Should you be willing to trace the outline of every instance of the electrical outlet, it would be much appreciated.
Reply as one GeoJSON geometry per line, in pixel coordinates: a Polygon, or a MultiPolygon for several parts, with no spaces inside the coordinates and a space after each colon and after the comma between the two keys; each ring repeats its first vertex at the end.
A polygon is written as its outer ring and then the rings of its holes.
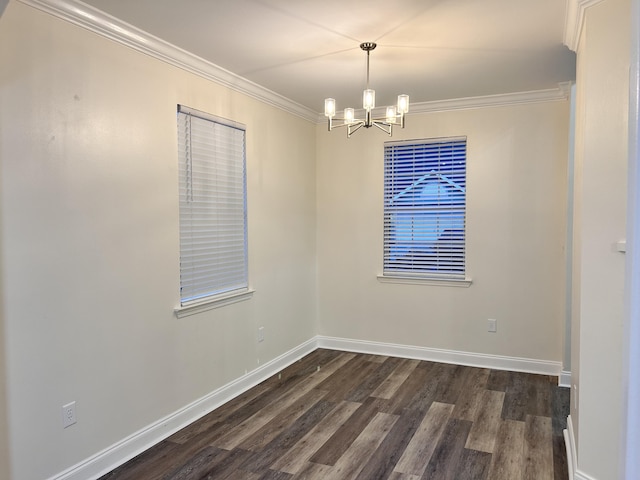
{"type": "Polygon", "coordinates": [[[497,332],[497,320],[495,319],[488,319],[488,332],[495,333],[497,332]]]}
{"type": "Polygon", "coordinates": [[[258,333],[257,338],[258,342],[263,342],[264,340],[264,327],[259,327],[258,329],[258,333]]]}
{"type": "Polygon", "coordinates": [[[66,428],[76,423],[76,402],[74,401],[63,406],[62,407],[62,414],[63,428],[66,428]]]}

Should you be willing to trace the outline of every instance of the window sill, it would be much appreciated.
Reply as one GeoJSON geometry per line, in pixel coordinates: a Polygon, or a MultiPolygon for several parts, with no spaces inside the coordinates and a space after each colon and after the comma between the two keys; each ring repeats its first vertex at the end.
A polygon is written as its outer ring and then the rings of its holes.
{"type": "Polygon", "coordinates": [[[384,283],[411,284],[416,285],[420,285],[443,286],[468,288],[472,283],[472,279],[467,277],[463,279],[427,277],[417,277],[394,275],[378,275],[377,278],[379,282],[384,283]]]}
{"type": "Polygon", "coordinates": [[[231,304],[236,303],[250,299],[255,291],[253,290],[245,290],[247,291],[236,292],[227,295],[211,298],[204,301],[184,306],[175,307],[174,312],[177,318],[181,318],[201,313],[213,309],[222,307],[231,304]]]}

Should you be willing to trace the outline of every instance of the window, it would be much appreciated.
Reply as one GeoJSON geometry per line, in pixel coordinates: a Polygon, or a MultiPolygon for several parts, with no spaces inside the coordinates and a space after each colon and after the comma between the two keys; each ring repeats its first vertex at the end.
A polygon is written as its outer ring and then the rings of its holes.
{"type": "Polygon", "coordinates": [[[418,141],[386,142],[384,152],[384,247],[383,276],[443,280],[465,280],[465,218],[466,196],[466,137],[418,141]]]}
{"type": "Polygon", "coordinates": [[[178,106],[178,123],[180,238],[180,307],[200,305],[234,297],[248,292],[246,196],[245,153],[245,127],[186,107],[178,106]]]}

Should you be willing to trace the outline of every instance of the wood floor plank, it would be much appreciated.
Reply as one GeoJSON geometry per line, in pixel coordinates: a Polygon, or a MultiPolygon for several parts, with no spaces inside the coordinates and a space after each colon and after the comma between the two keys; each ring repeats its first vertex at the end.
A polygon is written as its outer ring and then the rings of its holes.
{"type": "Polygon", "coordinates": [[[293,474],[300,472],[310,458],[362,404],[344,401],[339,404],[330,412],[310,431],[277,460],[272,466],[273,469],[282,471],[293,474]]]}
{"type": "Polygon", "coordinates": [[[216,441],[213,445],[230,450],[237,446],[259,430],[276,416],[279,412],[288,408],[306,394],[322,383],[345,365],[353,360],[354,354],[345,354],[337,357],[326,365],[322,370],[317,370],[296,384],[296,389],[288,389],[278,397],[273,399],[270,403],[240,423],[229,432],[216,441]]]}
{"type": "Polygon", "coordinates": [[[527,396],[528,400],[525,414],[537,416],[551,417],[552,413],[552,398],[551,400],[552,389],[554,385],[550,380],[550,376],[541,375],[527,374],[527,396]]]}
{"type": "Polygon", "coordinates": [[[487,389],[505,392],[507,387],[510,383],[511,379],[511,372],[504,370],[499,370],[491,369],[489,377],[487,384],[487,389]]]}
{"type": "Polygon", "coordinates": [[[299,379],[304,378],[317,371],[324,368],[338,358],[346,355],[350,358],[353,354],[336,350],[318,349],[308,355],[295,362],[276,374],[269,378],[266,382],[275,383],[281,383],[285,384],[293,379],[299,379]]]}
{"type": "MultiPolygon", "coordinates": [[[[169,472],[173,472],[190,463],[204,449],[208,448],[208,432],[204,432],[198,436],[193,441],[182,444],[173,444],[174,448],[163,451],[162,456],[149,459],[143,463],[139,471],[142,477],[149,480],[163,479],[169,472]]],[[[129,472],[126,472],[121,475],[116,476],[115,478],[132,478],[137,479],[141,476],[135,476],[129,477],[129,472]]]]}
{"type": "Polygon", "coordinates": [[[493,453],[497,433],[501,423],[501,416],[505,393],[500,391],[484,390],[483,397],[480,406],[480,410],[470,432],[465,448],[481,451],[488,453],[493,453]]]}
{"type": "Polygon", "coordinates": [[[455,404],[455,408],[452,414],[453,418],[457,418],[471,421],[475,421],[477,415],[478,407],[482,401],[484,392],[487,384],[490,373],[490,369],[484,369],[474,368],[469,370],[469,374],[458,399],[455,404]]]}
{"type": "Polygon", "coordinates": [[[421,476],[424,472],[447,424],[454,407],[453,405],[433,402],[413,437],[393,470],[397,472],[421,476]]]}
{"type": "Polygon", "coordinates": [[[307,394],[313,400],[317,401],[326,395],[326,391],[301,388],[295,391],[290,393],[286,398],[282,398],[280,402],[276,402],[266,406],[255,414],[234,428],[225,435],[213,443],[213,445],[224,449],[231,450],[246,442],[250,442],[255,439],[257,434],[259,442],[260,431],[283,412],[290,408],[300,401],[305,402],[307,394]]]}
{"type": "Polygon", "coordinates": [[[393,471],[387,478],[387,480],[420,480],[420,477],[415,475],[406,474],[393,471]]]}
{"type": "Polygon", "coordinates": [[[563,430],[567,428],[567,418],[570,407],[570,388],[554,386],[552,390],[551,400],[552,402],[552,426],[553,458],[554,480],[569,480],[565,441],[564,438],[563,430]]]}
{"type": "Polygon", "coordinates": [[[166,473],[165,460],[171,458],[173,451],[177,448],[176,444],[166,441],[160,442],[123,465],[106,474],[99,479],[102,480],[135,480],[141,478],[145,472],[154,470],[166,473]]]}
{"type": "Polygon", "coordinates": [[[315,404],[287,428],[283,430],[268,443],[263,445],[249,461],[243,464],[242,468],[249,471],[260,472],[266,470],[289,450],[335,407],[335,404],[325,401],[320,401],[315,404]]]}
{"type": "Polygon", "coordinates": [[[528,415],[525,422],[524,465],[523,480],[553,480],[554,475],[553,462],[552,429],[551,418],[538,416],[528,415]]]}
{"type": "Polygon", "coordinates": [[[265,471],[262,475],[258,477],[258,480],[288,480],[292,478],[292,475],[284,472],[270,470],[265,471]]]}
{"type": "Polygon", "coordinates": [[[295,475],[291,478],[294,480],[329,480],[335,478],[332,473],[334,468],[331,466],[309,462],[307,462],[298,474],[295,475]]]}
{"type": "Polygon", "coordinates": [[[492,480],[521,480],[522,476],[524,453],[524,436],[525,426],[524,422],[509,420],[503,420],[497,436],[491,463],[489,478],[492,480]]]}
{"type": "Polygon", "coordinates": [[[414,410],[423,414],[430,408],[431,404],[436,398],[439,391],[443,388],[443,384],[447,382],[450,378],[451,366],[443,364],[434,364],[427,371],[427,375],[424,379],[421,385],[416,386],[414,393],[410,400],[406,405],[406,409],[410,410],[414,410]]]}
{"type": "MultiPolygon", "coordinates": [[[[381,364],[367,361],[363,362],[356,366],[354,365],[352,370],[340,372],[328,380],[335,380],[335,382],[328,391],[327,400],[332,401],[336,403],[344,400],[357,401],[358,398],[364,400],[369,395],[358,395],[359,385],[366,383],[369,377],[371,377],[381,364]]],[[[327,388],[319,386],[317,388],[327,388]]]]}
{"type": "Polygon", "coordinates": [[[398,420],[375,451],[370,459],[355,479],[358,480],[366,480],[387,478],[392,472],[406,448],[418,429],[424,417],[417,412],[411,411],[405,411],[404,414],[399,416],[398,420]]]}
{"type": "Polygon", "coordinates": [[[344,386],[345,383],[352,387],[353,386],[352,379],[357,377],[359,371],[363,366],[373,364],[365,360],[366,357],[354,354],[350,354],[350,358],[346,356],[339,369],[334,369],[319,382],[316,385],[317,388],[333,392],[337,388],[344,386]]]}
{"type": "Polygon", "coordinates": [[[491,477],[488,477],[492,454],[478,451],[465,449],[463,451],[461,459],[458,466],[458,470],[455,476],[456,480],[486,480],[491,477]]]}
{"type": "Polygon", "coordinates": [[[282,374],[273,376],[239,397],[242,403],[241,408],[236,408],[236,399],[203,417],[203,422],[196,422],[170,437],[169,440],[182,443],[195,437],[204,431],[208,431],[212,442],[225,435],[234,427],[240,424],[259,412],[265,407],[279,401],[291,391],[314,381],[321,381],[339,368],[354,357],[352,353],[343,354],[336,351],[325,351],[332,355],[314,353],[295,363],[300,370],[293,371],[291,366],[284,370],[282,374]],[[219,434],[214,436],[213,428],[217,430],[219,434]],[[322,374],[317,370],[322,364],[322,374]],[[250,398],[245,403],[244,398],[250,398]]]}
{"type": "MultiPolygon", "coordinates": [[[[245,472],[241,470],[236,471],[232,472],[224,479],[227,480],[260,480],[261,476],[260,474],[256,474],[251,472],[245,472]]],[[[216,480],[216,477],[208,476],[207,475],[206,480],[216,480]]],[[[204,478],[199,480],[205,480],[204,478]]]]}
{"type": "Polygon", "coordinates": [[[370,396],[380,398],[391,399],[402,384],[416,367],[419,363],[419,360],[406,359],[402,359],[395,368],[370,396]]]}
{"type": "Polygon", "coordinates": [[[559,436],[553,435],[553,460],[554,480],[569,480],[568,473],[568,467],[566,455],[564,436],[559,436]]]}
{"type": "Polygon", "coordinates": [[[184,464],[178,467],[173,471],[163,476],[163,480],[198,480],[204,476],[206,476],[208,472],[214,465],[220,461],[223,456],[229,453],[225,451],[211,447],[206,447],[193,456],[184,464]]]}
{"type": "Polygon", "coordinates": [[[201,479],[212,480],[227,480],[237,478],[245,478],[248,476],[242,477],[238,477],[240,470],[240,466],[251,456],[250,452],[239,449],[235,449],[232,451],[224,451],[220,449],[216,449],[223,452],[221,456],[222,460],[214,464],[207,470],[206,474],[200,477],[201,479]]]}
{"type": "Polygon", "coordinates": [[[367,397],[371,396],[372,392],[377,389],[384,380],[392,372],[399,362],[399,359],[391,357],[381,357],[387,359],[381,363],[371,363],[374,367],[373,371],[365,376],[364,380],[354,388],[351,389],[345,399],[346,400],[354,402],[363,402],[367,397]]]}
{"type": "MultiPolygon", "coordinates": [[[[242,449],[253,451],[259,451],[272,441],[293,424],[320,403],[326,395],[326,391],[316,390],[312,390],[280,412],[261,428],[251,435],[238,445],[242,449]]],[[[324,401],[321,406],[313,411],[319,415],[326,414],[335,404],[324,401]]]]}
{"type": "Polygon", "coordinates": [[[552,390],[551,400],[552,404],[551,415],[552,419],[553,431],[553,436],[563,436],[563,430],[567,428],[567,413],[570,408],[570,388],[555,386],[552,390]]]}
{"type": "Polygon", "coordinates": [[[384,401],[380,399],[368,398],[349,418],[323,445],[310,459],[311,462],[329,465],[334,465],[346,450],[379,411],[379,404],[384,401]]]}
{"type": "Polygon", "coordinates": [[[319,385],[337,372],[342,371],[343,367],[356,359],[357,355],[349,352],[345,352],[338,355],[323,366],[318,365],[315,371],[306,377],[305,380],[312,385],[321,389],[319,385]]]}
{"type": "Polygon", "coordinates": [[[529,386],[527,383],[528,377],[526,373],[516,372],[508,372],[509,378],[509,382],[505,390],[505,399],[502,416],[505,419],[521,421],[525,421],[527,413],[527,407],[529,404],[529,386]]]}
{"type": "Polygon", "coordinates": [[[457,470],[463,454],[464,448],[472,423],[468,421],[456,419],[449,419],[436,448],[421,478],[425,480],[456,480],[457,470]]]}
{"type": "Polygon", "coordinates": [[[470,372],[470,368],[459,365],[444,365],[443,370],[444,376],[440,379],[436,394],[433,400],[441,403],[456,404],[461,393],[464,385],[470,372]]]}
{"type": "Polygon", "coordinates": [[[413,400],[421,389],[430,384],[429,380],[432,370],[437,364],[430,362],[421,362],[411,372],[406,379],[400,386],[392,398],[388,401],[384,411],[393,414],[401,414],[413,400]]]}
{"type": "Polygon", "coordinates": [[[247,391],[221,407],[206,415],[199,420],[184,428],[169,437],[167,440],[178,443],[184,443],[199,434],[207,430],[218,427],[222,421],[226,419],[233,413],[247,406],[248,403],[254,401],[259,397],[267,394],[268,391],[274,389],[273,384],[263,382],[263,383],[247,391]]]}
{"type": "Polygon", "coordinates": [[[388,360],[390,358],[395,358],[397,357],[392,357],[381,355],[367,354],[363,354],[363,357],[368,361],[381,364],[388,360]]]}
{"type": "Polygon", "coordinates": [[[335,464],[331,475],[344,480],[350,480],[355,478],[360,472],[373,453],[384,439],[398,418],[398,416],[378,412],[374,417],[335,464]]]}

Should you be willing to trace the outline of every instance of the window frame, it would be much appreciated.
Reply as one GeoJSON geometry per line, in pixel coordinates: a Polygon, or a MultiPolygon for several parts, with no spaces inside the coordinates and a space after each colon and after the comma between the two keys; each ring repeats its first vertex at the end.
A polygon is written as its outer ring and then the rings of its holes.
{"type": "Polygon", "coordinates": [[[376,276],[381,283],[420,284],[469,287],[472,282],[468,276],[466,243],[467,235],[467,198],[466,189],[467,167],[467,136],[457,136],[384,142],[384,161],[382,273],[376,276]],[[400,215],[410,217],[405,226],[404,239],[398,240],[399,233],[400,215]],[[408,251],[401,260],[400,253],[393,253],[394,248],[398,252],[404,248],[408,251]],[[454,162],[462,161],[463,173],[458,172],[459,166],[454,166],[454,162]],[[441,147],[450,148],[450,153],[440,154],[441,147]],[[421,201],[424,197],[433,198],[433,202],[421,201]],[[404,203],[400,203],[401,195],[405,195],[404,203]],[[434,175],[442,180],[433,182],[434,175]],[[462,147],[462,157],[456,149],[462,147]],[[456,194],[446,193],[457,189],[456,194]],[[416,159],[415,154],[424,157],[416,159]],[[441,240],[445,234],[450,237],[441,240]],[[461,240],[452,236],[462,236],[461,240]],[[449,229],[443,227],[444,222],[449,229]],[[439,169],[435,172],[434,165],[439,169]]]}
{"type": "Polygon", "coordinates": [[[180,252],[179,306],[174,309],[176,316],[180,318],[251,298],[253,291],[249,286],[246,159],[246,127],[241,124],[178,104],[176,117],[178,148],[178,176],[180,252]],[[232,258],[231,270],[225,269],[220,260],[232,258]],[[225,234],[224,241],[220,232],[225,234]],[[200,248],[204,242],[205,249],[200,248]]]}

